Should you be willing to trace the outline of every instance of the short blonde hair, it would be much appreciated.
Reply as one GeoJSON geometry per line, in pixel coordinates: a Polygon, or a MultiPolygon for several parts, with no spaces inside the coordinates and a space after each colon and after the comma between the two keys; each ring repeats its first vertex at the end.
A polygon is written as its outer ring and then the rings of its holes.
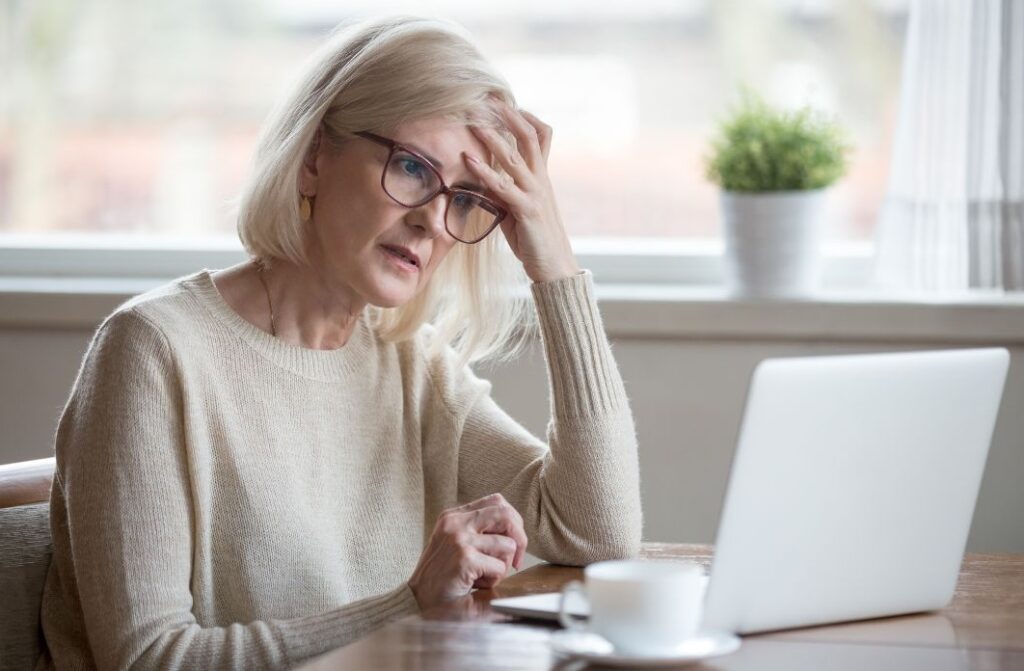
{"type": "MultiPolygon", "coordinates": [[[[391,16],[341,25],[311,58],[294,90],[271,112],[259,140],[253,173],[240,197],[238,228],[243,245],[252,256],[266,261],[281,258],[300,264],[307,263],[298,185],[300,166],[322,122],[328,138],[336,140],[364,130],[384,132],[405,122],[437,117],[498,127],[515,144],[488,100],[494,98],[516,105],[508,82],[492,67],[461,25],[442,20],[407,16],[391,16]]],[[[431,343],[435,353],[449,344],[455,348],[462,364],[487,358],[509,358],[519,349],[534,320],[523,287],[525,275],[498,230],[476,245],[456,244],[429,282],[410,302],[395,308],[369,307],[376,328],[384,340],[397,341],[412,337],[425,322],[433,322],[436,332],[431,343]]]]}

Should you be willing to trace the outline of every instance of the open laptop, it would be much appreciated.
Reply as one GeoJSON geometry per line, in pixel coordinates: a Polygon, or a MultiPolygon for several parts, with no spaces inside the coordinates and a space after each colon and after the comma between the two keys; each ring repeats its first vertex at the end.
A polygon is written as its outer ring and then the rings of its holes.
{"type": "MultiPolygon", "coordinates": [[[[719,526],[704,608],[704,628],[749,633],[939,609],[949,603],[954,591],[1009,366],[1008,350],[996,348],[770,359],[760,362],[753,374],[719,526]]],[[[558,594],[492,600],[494,610],[530,617],[557,618],[558,594]]],[[[571,609],[581,614],[586,608],[578,603],[571,609]]]]}

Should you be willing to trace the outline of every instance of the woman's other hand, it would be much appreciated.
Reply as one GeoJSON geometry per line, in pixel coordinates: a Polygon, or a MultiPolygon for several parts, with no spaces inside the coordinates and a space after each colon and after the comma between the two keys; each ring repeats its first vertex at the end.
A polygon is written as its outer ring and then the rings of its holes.
{"type": "Polygon", "coordinates": [[[534,282],[552,281],[576,274],[579,270],[558,210],[553,188],[547,172],[547,162],[553,129],[528,112],[517,110],[503,102],[495,102],[519,147],[512,147],[496,130],[482,126],[470,125],[471,129],[496,158],[506,175],[500,175],[480,157],[465,154],[466,163],[492,193],[509,208],[510,214],[500,226],[513,252],[522,263],[527,274],[534,282]]]}
{"type": "Polygon", "coordinates": [[[440,515],[418,564],[408,583],[422,610],[462,596],[476,588],[489,588],[501,581],[512,567],[519,568],[528,543],[521,516],[500,494],[493,494],[455,508],[448,509],[440,515]]]}

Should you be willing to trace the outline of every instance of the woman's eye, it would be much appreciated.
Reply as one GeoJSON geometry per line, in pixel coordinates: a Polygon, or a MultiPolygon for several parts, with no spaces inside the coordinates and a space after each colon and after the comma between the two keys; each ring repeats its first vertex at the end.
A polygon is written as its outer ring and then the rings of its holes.
{"type": "Polygon", "coordinates": [[[426,172],[426,168],[423,164],[416,160],[411,158],[400,158],[400,165],[402,169],[407,175],[415,177],[423,177],[426,172]]]}
{"type": "Polygon", "coordinates": [[[430,172],[430,168],[424,165],[422,161],[408,155],[394,157],[393,165],[397,167],[400,174],[405,177],[412,177],[421,181],[431,181],[433,177],[430,172]]]}
{"type": "Polygon", "coordinates": [[[479,202],[478,198],[462,193],[457,193],[453,199],[453,205],[462,210],[469,210],[479,202]]]}

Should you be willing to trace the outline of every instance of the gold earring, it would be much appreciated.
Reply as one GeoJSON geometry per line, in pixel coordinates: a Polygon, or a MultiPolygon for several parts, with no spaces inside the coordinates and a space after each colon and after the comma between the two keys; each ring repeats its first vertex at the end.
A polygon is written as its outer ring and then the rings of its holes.
{"type": "Polygon", "coordinates": [[[306,222],[310,220],[312,212],[311,211],[311,205],[310,200],[307,196],[302,196],[300,202],[300,216],[302,221],[306,222]]]}

